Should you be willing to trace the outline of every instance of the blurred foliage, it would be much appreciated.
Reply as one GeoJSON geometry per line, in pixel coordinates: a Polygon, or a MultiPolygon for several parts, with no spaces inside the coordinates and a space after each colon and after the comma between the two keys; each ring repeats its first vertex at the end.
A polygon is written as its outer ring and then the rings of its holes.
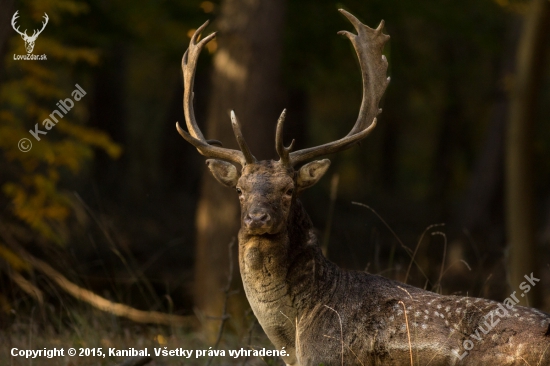
{"type": "MultiPolygon", "coordinates": [[[[13,54],[25,54],[24,44],[19,35],[10,31],[0,89],[0,149],[4,162],[0,182],[2,201],[7,203],[10,213],[46,242],[65,243],[69,237],[68,223],[73,212],[73,198],[64,187],[72,175],[82,173],[93,159],[96,149],[104,151],[113,159],[121,157],[122,147],[104,132],[87,125],[90,117],[89,107],[93,97],[94,70],[101,66],[109,48],[128,41],[135,47],[145,47],[148,52],[166,54],[165,49],[182,50],[182,37],[188,30],[181,18],[202,13],[197,2],[183,2],[177,5],[172,2],[140,2],[120,1],[114,2],[67,0],[22,0],[16,2],[15,9],[19,11],[21,29],[33,29],[39,26],[45,12],[49,17],[49,23],[37,40],[33,54],[46,54],[48,61],[28,61],[14,60],[13,54]],[[45,135],[39,135],[42,140],[36,141],[29,133],[37,123],[40,130],[47,131],[41,122],[56,108],[57,101],[70,97],[75,84],[79,84],[88,93],[45,135]],[[34,144],[29,152],[19,151],[17,142],[22,138],[29,138],[34,144]]],[[[214,7],[202,4],[212,11],[214,7]]]]}
{"type": "Polygon", "coordinates": [[[23,42],[17,34],[10,37],[5,62],[4,79],[0,89],[0,145],[5,163],[9,169],[1,177],[1,190],[9,202],[9,207],[14,216],[47,241],[62,244],[69,236],[67,224],[71,213],[71,197],[60,185],[61,177],[66,173],[77,174],[86,162],[93,158],[93,147],[104,149],[111,157],[116,158],[121,155],[121,147],[112,141],[105,133],[84,126],[87,116],[86,97],[82,102],[75,101],[74,108],[67,113],[60,122],[38,141],[31,136],[28,129],[34,130],[36,122],[40,130],[47,131],[42,123],[56,107],[56,101],[70,97],[75,83],[87,84],[74,72],[77,67],[98,65],[100,51],[92,47],[78,47],[73,45],[74,40],[72,32],[55,32],[54,29],[66,26],[64,19],[77,17],[89,11],[88,5],[82,1],[29,1],[17,3],[23,29],[37,27],[46,12],[51,20],[36,42],[34,54],[47,54],[47,61],[28,61],[14,60],[13,54],[24,54],[23,42]],[[34,144],[29,152],[20,152],[17,141],[22,138],[29,138],[34,144]],[[25,18],[31,18],[35,25],[25,18]]]}
{"type": "MultiPolygon", "coordinates": [[[[164,122],[151,125],[151,117],[164,115],[158,111],[168,107],[174,89],[171,84],[167,87],[166,78],[170,78],[173,85],[180,82],[177,68],[188,39],[189,30],[206,20],[205,14],[212,14],[218,6],[209,1],[160,2],[55,0],[15,0],[8,20],[16,10],[20,13],[17,22],[21,30],[29,29],[28,34],[40,26],[45,12],[50,20],[37,39],[33,54],[47,56],[45,61],[15,60],[13,55],[26,54],[23,39],[8,26],[7,39],[1,39],[0,84],[0,202],[2,209],[0,216],[0,267],[8,274],[12,271],[32,273],[31,267],[9,248],[15,238],[22,244],[44,253],[53,253],[58,264],[63,262],[62,256],[70,250],[83,250],[94,238],[81,196],[97,182],[97,165],[106,161],[128,164],[128,150],[139,164],[140,171],[147,171],[137,152],[144,144],[128,137],[136,127],[143,127],[145,138],[152,136],[164,122]],[[70,97],[75,105],[48,131],[42,122],[55,110],[60,110],[56,103],[70,97]],[[71,96],[77,83],[87,94],[78,102],[71,96]],[[33,143],[29,152],[22,152],[17,143],[25,137],[33,143]],[[101,103],[104,91],[109,100],[111,90],[124,96],[120,99],[113,99],[112,103],[101,103]],[[98,82],[105,73],[109,78],[107,91],[98,82]],[[29,133],[36,128],[48,134],[40,134],[39,142],[29,133]],[[120,119],[113,106],[129,112],[120,119]],[[124,132],[122,136],[112,133],[112,125],[124,132]],[[105,115],[107,121],[97,120],[105,115]],[[158,71],[165,71],[161,78],[158,71]],[[84,236],[88,242],[81,243],[84,236]]],[[[124,169],[120,169],[115,179],[118,184],[107,187],[107,191],[114,192],[129,181],[140,179],[128,174],[132,178],[124,179],[124,169]]],[[[7,300],[3,293],[0,298],[2,308],[9,310],[13,299],[7,300]]],[[[157,149],[153,144],[146,152],[157,149]]]]}

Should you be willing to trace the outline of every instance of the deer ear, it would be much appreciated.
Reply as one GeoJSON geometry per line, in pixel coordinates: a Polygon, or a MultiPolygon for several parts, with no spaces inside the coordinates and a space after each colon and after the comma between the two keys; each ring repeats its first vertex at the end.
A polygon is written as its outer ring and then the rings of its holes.
{"type": "Polygon", "coordinates": [[[298,174],[297,181],[298,189],[303,190],[312,186],[318,182],[321,177],[325,174],[328,169],[330,165],[330,160],[326,159],[311,162],[301,167],[298,174]]]}
{"type": "Polygon", "coordinates": [[[235,187],[239,178],[239,173],[234,165],[224,161],[216,159],[207,159],[206,163],[209,169],[216,180],[222,184],[228,187],[235,187]]]}

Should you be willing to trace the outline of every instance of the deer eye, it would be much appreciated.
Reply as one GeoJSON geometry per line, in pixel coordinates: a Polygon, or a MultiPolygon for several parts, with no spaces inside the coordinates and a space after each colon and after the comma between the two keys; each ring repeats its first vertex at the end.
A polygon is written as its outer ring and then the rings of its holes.
{"type": "Polygon", "coordinates": [[[237,192],[239,196],[242,195],[242,190],[241,189],[237,187],[236,189],[236,193],[237,192]]]}
{"type": "Polygon", "coordinates": [[[293,196],[292,195],[294,191],[294,188],[289,188],[286,192],[285,194],[289,196],[293,196]]]}

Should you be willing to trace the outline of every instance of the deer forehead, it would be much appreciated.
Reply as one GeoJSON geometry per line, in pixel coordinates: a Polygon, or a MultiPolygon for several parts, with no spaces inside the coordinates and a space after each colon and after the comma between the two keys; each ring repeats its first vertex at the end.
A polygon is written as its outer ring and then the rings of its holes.
{"type": "Polygon", "coordinates": [[[238,184],[243,189],[257,191],[274,191],[283,190],[294,183],[295,179],[293,170],[283,166],[277,162],[271,161],[263,161],[253,164],[248,164],[244,166],[238,184]]]}

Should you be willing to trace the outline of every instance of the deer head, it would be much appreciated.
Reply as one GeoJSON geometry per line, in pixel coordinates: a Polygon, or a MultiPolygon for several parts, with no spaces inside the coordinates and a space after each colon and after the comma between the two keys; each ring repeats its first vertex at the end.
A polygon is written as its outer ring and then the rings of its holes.
{"type": "Polygon", "coordinates": [[[41,33],[44,29],[47,24],[49,19],[46,12],[43,17],[45,22],[42,22],[42,28],[39,30],[34,30],[32,35],[30,36],[27,35],[27,29],[23,32],[19,31],[19,26],[16,27],[16,20],[19,16],[17,10],[12,19],[11,23],[13,28],[16,32],[20,34],[25,43],[25,46],[27,53],[32,53],[37,38],[41,33]]]}
{"type": "Polygon", "coordinates": [[[276,161],[257,161],[250,151],[241,131],[239,121],[232,110],[231,115],[232,126],[240,150],[223,148],[219,141],[205,139],[196,122],[193,110],[193,85],[197,60],[202,48],[215,36],[215,32],[198,41],[201,33],[209,22],[199,27],[191,39],[189,47],[182,58],[182,67],[184,79],[184,114],[189,133],[185,131],[176,122],[176,128],[183,138],[197,148],[200,154],[209,158],[206,162],[213,176],[222,184],[236,189],[241,205],[241,230],[250,235],[274,235],[284,230],[293,203],[298,193],[316,184],[327,170],[330,164],[329,159],[313,160],[318,157],[348,149],[366,137],[376,125],[376,116],[382,111],[377,107],[390,79],[386,78],[387,60],[382,54],[383,48],[389,37],[381,32],[385,23],[381,22],[376,30],[364,25],[350,13],[340,10],[356,29],[357,35],[344,31],[339,32],[350,40],[358,56],[362,73],[363,87],[363,96],[358,118],[348,135],[338,140],[315,147],[293,151],[294,141],[287,147],[283,144],[283,129],[286,112],[282,112],[277,124],[275,147],[280,159],[276,161]],[[241,166],[240,172],[235,165],[241,166]]]}

